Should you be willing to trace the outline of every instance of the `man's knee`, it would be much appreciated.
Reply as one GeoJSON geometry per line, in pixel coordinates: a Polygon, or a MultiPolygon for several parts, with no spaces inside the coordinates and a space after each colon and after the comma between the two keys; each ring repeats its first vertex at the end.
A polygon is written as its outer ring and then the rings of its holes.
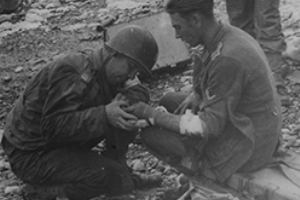
{"type": "Polygon", "coordinates": [[[168,93],[161,98],[159,103],[160,105],[165,107],[168,111],[169,112],[173,113],[176,109],[181,103],[188,95],[189,94],[178,92],[172,92],[168,93]]]}
{"type": "Polygon", "coordinates": [[[186,152],[185,146],[184,145],[179,134],[174,132],[170,131],[157,127],[151,127],[144,129],[141,133],[141,137],[143,141],[143,142],[148,149],[158,156],[172,156],[181,157],[185,156],[186,152]]]}

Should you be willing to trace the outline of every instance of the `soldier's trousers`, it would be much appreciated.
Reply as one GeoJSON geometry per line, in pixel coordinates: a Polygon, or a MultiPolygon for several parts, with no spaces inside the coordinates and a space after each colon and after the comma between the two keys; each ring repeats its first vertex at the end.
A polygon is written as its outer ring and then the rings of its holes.
{"type": "MultiPolygon", "coordinates": [[[[202,156],[203,150],[207,141],[202,138],[198,137],[190,138],[192,137],[181,136],[180,134],[157,127],[149,127],[145,129],[141,132],[141,136],[143,143],[151,153],[160,159],[163,160],[180,171],[189,175],[195,174],[199,172],[201,167],[197,161],[200,161],[202,156]]],[[[188,95],[181,93],[169,93],[163,97],[160,102],[160,105],[164,106],[169,112],[173,113],[180,104],[188,95]]]]}
{"type": "Polygon", "coordinates": [[[267,56],[269,60],[271,68],[275,72],[279,70],[280,64],[282,64],[281,56],[282,52],[286,50],[286,45],[282,31],[281,26],[281,21],[279,9],[279,0],[226,0],[228,16],[231,24],[240,28],[247,32],[251,35],[259,42],[267,56]]]}
{"type": "Polygon", "coordinates": [[[71,200],[83,200],[103,194],[112,195],[116,195],[126,193],[134,190],[134,185],[128,168],[122,161],[122,157],[124,158],[128,145],[136,135],[127,133],[119,133],[118,141],[110,141],[114,139],[109,139],[108,149],[104,156],[94,151],[91,151],[91,143],[84,146],[62,147],[39,151],[22,151],[15,148],[4,138],[2,142],[3,147],[10,161],[13,172],[24,182],[35,186],[60,188],[60,192],[71,200]]]}

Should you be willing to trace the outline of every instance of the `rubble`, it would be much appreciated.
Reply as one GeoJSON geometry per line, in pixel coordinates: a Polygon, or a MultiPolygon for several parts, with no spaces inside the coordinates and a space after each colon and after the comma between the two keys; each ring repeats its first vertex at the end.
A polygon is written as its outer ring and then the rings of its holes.
{"type": "Polygon", "coordinates": [[[3,76],[3,81],[5,82],[9,82],[13,79],[12,78],[11,74],[8,73],[3,76]]]}
{"type": "Polygon", "coordinates": [[[16,73],[22,72],[23,71],[23,67],[20,66],[18,67],[13,71],[16,73]]]}
{"type": "Polygon", "coordinates": [[[10,169],[10,163],[9,165],[8,161],[2,160],[0,160],[0,171],[2,171],[10,169]]]}
{"type": "Polygon", "coordinates": [[[135,171],[144,171],[146,170],[146,166],[145,165],[140,159],[137,159],[132,161],[130,167],[131,165],[131,168],[135,171]]]}
{"type": "Polygon", "coordinates": [[[4,194],[5,194],[20,193],[22,188],[19,186],[9,186],[4,189],[4,194]]]}
{"type": "Polygon", "coordinates": [[[299,36],[294,36],[288,39],[287,42],[287,49],[284,55],[286,57],[293,60],[294,61],[299,62],[300,64],[300,33],[299,36]]]}

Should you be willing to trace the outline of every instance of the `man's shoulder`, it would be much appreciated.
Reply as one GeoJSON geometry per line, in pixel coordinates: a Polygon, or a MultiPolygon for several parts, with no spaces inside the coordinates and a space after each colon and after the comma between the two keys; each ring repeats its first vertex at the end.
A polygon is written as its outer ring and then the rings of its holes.
{"type": "Polygon", "coordinates": [[[222,52],[223,55],[230,57],[241,57],[253,54],[255,54],[259,51],[260,53],[262,50],[257,41],[247,33],[240,29],[229,25],[227,26],[226,27],[226,32],[224,36],[221,41],[223,45],[222,52]]]}
{"type": "Polygon", "coordinates": [[[95,68],[92,57],[94,55],[94,51],[90,50],[86,50],[84,51],[72,52],[67,54],[63,54],[57,57],[55,61],[53,61],[50,65],[50,69],[49,69],[51,72],[50,76],[54,77],[60,74],[70,74],[79,75],[84,82],[90,82],[93,76],[94,68],[95,68]]]}
{"type": "Polygon", "coordinates": [[[249,71],[253,70],[257,68],[266,67],[265,64],[264,59],[262,55],[263,51],[255,40],[250,36],[246,33],[236,28],[231,28],[226,32],[226,33],[222,40],[220,41],[218,46],[212,54],[212,58],[219,58],[216,60],[221,60],[226,62],[226,64],[229,59],[231,63],[234,61],[239,67],[249,71]]]}

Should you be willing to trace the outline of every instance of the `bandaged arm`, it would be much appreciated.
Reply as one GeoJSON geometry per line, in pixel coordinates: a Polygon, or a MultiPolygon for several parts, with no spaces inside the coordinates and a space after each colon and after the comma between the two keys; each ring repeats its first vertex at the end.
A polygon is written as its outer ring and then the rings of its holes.
{"type": "Polygon", "coordinates": [[[156,125],[163,128],[180,133],[180,134],[191,135],[195,135],[204,136],[203,134],[205,130],[205,124],[199,117],[199,116],[192,113],[191,110],[187,110],[185,114],[183,115],[177,115],[156,109],[147,104],[141,102],[139,103],[134,105],[131,110],[137,117],[148,120],[151,125],[156,125]]]}

